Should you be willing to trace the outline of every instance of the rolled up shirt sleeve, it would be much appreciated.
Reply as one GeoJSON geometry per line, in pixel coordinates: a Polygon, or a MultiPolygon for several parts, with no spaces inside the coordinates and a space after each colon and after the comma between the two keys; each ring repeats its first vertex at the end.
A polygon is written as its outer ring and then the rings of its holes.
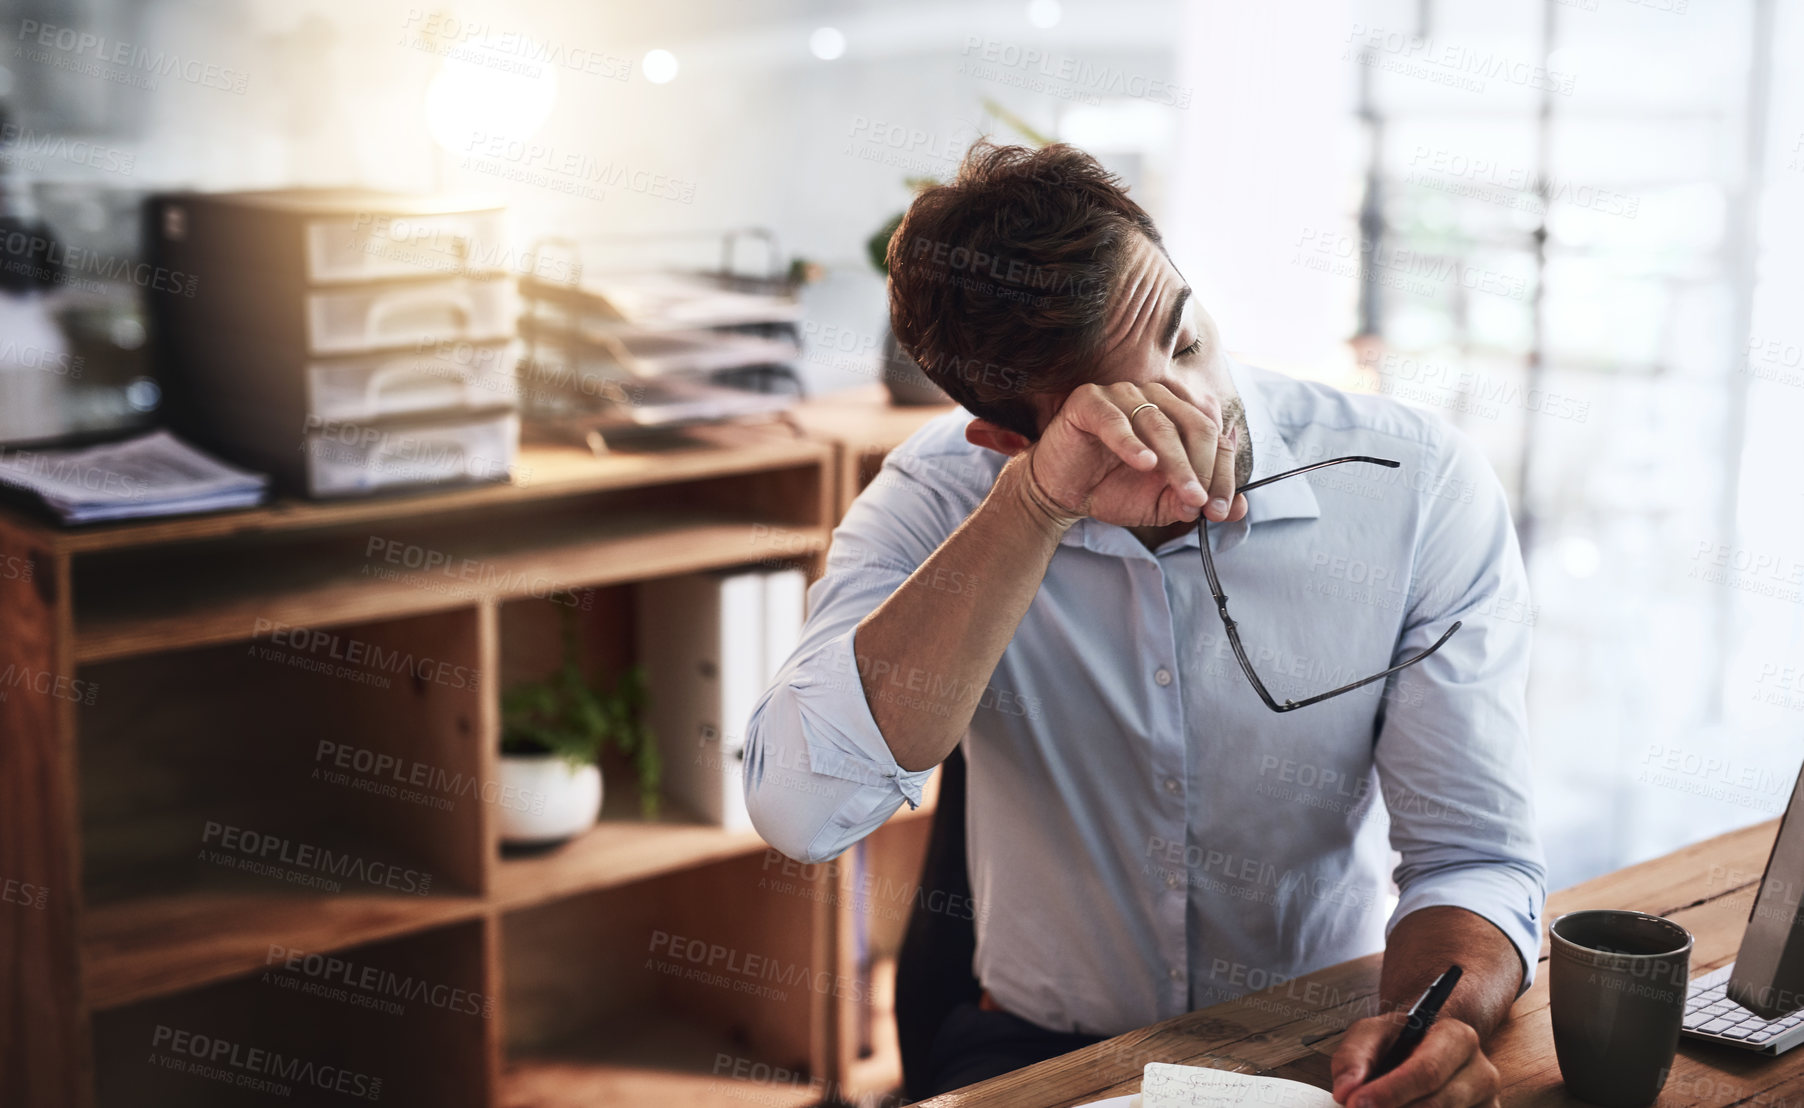
{"type": "Polygon", "coordinates": [[[1468,909],[1495,925],[1516,947],[1523,965],[1522,990],[1529,988],[1538,962],[1546,870],[1534,820],[1525,696],[1534,609],[1505,495],[1491,469],[1468,440],[1452,432],[1443,443],[1437,481],[1427,488],[1411,579],[1415,583],[1395,661],[1426,649],[1457,619],[1463,625],[1436,654],[1392,677],[1374,751],[1382,792],[1391,822],[1391,844],[1403,857],[1395,873],[1401,899],[1386,929],[1424,907],[1447,905],[1468,909]]]}
{"type": "Polygon", "coordinates": [[[833,537],[825,574],[809,591],[809,613],[799,646],[755,708],[748,725],[743,773],[748,810],[755,828],[773,848],[801,861],[818,862],[833,858],[877,828],[905,803],[917,807],[932,769],[908,771],[898,765],[871,712],[862,683],[855,639],[858,623],[901,585],[957,527],[973,505],[960,502],[924,478],[922,460],[905,444],[889,457],[878,477],[854,503],[833,537]]]}

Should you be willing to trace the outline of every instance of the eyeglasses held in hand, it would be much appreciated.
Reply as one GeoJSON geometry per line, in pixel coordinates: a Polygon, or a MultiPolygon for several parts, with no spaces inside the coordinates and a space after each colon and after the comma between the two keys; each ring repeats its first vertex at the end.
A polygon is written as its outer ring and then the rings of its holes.
{"type": "MultiPolygon", "coordinates": [[[[1199,545],[1204,568],[1211,592],[1234,653],[1246,677],[1268,708],[1279,713],[1296,710],[1363,687],[1420,662],[1436,652],[1463,624],[1458,620],[1430,646],[1413,657],[1375,674],[1331,690],[1300,700],[1287,699],[1280,703],[1270,694],[1252,667],[1238,633],[1238,625],[1228,612],[1227,601],[1216,572],[1209,546],[1206,520],[1199,516],[1199,545]]],[[[1345,456],[1308,465],[1251,482],[1236,489],[1238,495],[1272,483],[1325,467],[1348,462],[1361,462],[1396,468],[1401,464],[1394,460],[1362,456],[1345,456]]]]}

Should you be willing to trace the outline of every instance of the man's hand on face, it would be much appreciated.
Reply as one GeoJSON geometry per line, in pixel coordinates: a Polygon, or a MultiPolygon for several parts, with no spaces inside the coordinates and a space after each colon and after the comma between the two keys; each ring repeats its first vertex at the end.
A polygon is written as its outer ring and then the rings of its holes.
{"type": "Polygon", "coordinates": [[[1200,513],[1212,521],[1237,520],[1246,514],[1245,498],[1234,493],[1238,431],[1224,415],[1222,403],[1213,396],[1195,395],[1173,376],[1154,383],[1085,384],[1072,392],[1027,454],[1026,467],[1039,495],[1066,514],[1123,526],[1161,526],[1196,520],[1200,513]]]}
{"type": "Polygon", "coordinates": [[[1367,1076],[1402,1028],[1404,1012],[1358,1020],[1349,1030],[1332,1058],[1333,1100],[1350,1108],[1402,1108],[1406,1105],[1431,1105],[1435,1108],[1465,1108],[1496,1105],[1500,1087],[1499,1072],[1481,1050],[1479,1035],[1470,1025],[1447,1016],[1437,1020],[1408,1059],[1387,1075],[1367,1082],[1367,1076]]]}

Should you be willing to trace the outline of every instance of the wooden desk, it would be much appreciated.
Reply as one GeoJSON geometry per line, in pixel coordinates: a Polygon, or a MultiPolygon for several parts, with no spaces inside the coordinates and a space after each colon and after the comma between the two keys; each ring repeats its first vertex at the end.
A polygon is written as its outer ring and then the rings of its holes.
{"type": "MultiPolygon", "coordinates": [[[[1144,1063],[1159,1061],[1269,1074],[1329,1087],[1329,1060],[1346,1025],[1374,1011],[1380,968],[1379,954],[1349,961],[1270,989],[1182,1016],[922,1103],[921,1108],[1060,1108],[1138,1091],[1144,1063]]],[[[1771,820],[1584,883],[1549,896],[1545,921],[1580,908],[1627,908],[1667,916],[1695,934],[1692,975],[1733,961],[1778,824],[1771,820]]],[[[1662,1108],[1687,1105],[1778,1104],[1804,1095],[1804,1049],[1774,1058],[1682,1038],[1674,1070],[1657,1104],[1662,1108]]],[[[1544,938],[1536,984],[1519,999],[1487,1049],[1505,1081],[1501,1100],[1508,1105],[1581,1105],[1563,1089],[1554,1051],[1548,1009],[1547,944],[1544,938]]]]}

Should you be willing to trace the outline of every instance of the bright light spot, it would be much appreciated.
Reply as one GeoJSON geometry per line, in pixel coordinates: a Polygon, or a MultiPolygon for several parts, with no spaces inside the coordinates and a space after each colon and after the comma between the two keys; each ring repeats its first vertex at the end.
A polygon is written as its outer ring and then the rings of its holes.
{"type": "Polygon", "coordinates": [[[1592,577],[1601,566],[1601,553],[1597,545],[1592,539],[1582,536],[1569,536],[1562,540],[1559,547],[1561,563],[1568,574],[1577,580],[1592,577]]]}
{"type": "Polygon", "coordinates": [[[1034,27],[1045,29],[1055,27],[1062,19],[1062,10],[1059,0],[1030,0],[1027,6],[1027,18],[1034,27]]]}
{"type": "Polygon", "coordinates": [[[131,381],[125,390],[125,397],[128,405],[136,411],[147,412],[156,409],[160,403],[161,395],[160,388],[151,378],[139,377],[131,381]]]}
{"type": "Polygon", "coordinates": [[[143,346],[147,337],[143,324],[135,318],[122,316],[114,319],[110,325],[109,332],[114,345],[124,350],[134,350],[143,346]]]}
{"type": "Polygon", "coordinates": [[[677,75],[679,67],[676,57],[669,51],[662,49],[654,49],[647,52],[642,60],[642,71],[647,80],[655,84],[661,84],[669,82],[677,75]]]}
{"type": "MultiPolygon", "coordinates": [[[[488,48],[473,44],[459,49],[470,55],[444,58],[426,93],[426,120],[429,132],[440,147],[451,153],[469,153],[476,144],[496,139],[523,140],[538,130],[549,116],[556,99],[556,67],[547,65],[526,73],[513,71],[509,56],[498,52],[487,65],[480,55],[488,48]]],[[[524,56],[537,56],[538,44],[530,44],[519,52],[524,56]]]]}
{"type": "Polygon", "coordinates": [[[846,38],[842,32],[832,27],[821,27],[812,32],[809,39],[809,47],[812,54],[822,60],[833,60],[842,56],[846,48],[846,38]]]}

